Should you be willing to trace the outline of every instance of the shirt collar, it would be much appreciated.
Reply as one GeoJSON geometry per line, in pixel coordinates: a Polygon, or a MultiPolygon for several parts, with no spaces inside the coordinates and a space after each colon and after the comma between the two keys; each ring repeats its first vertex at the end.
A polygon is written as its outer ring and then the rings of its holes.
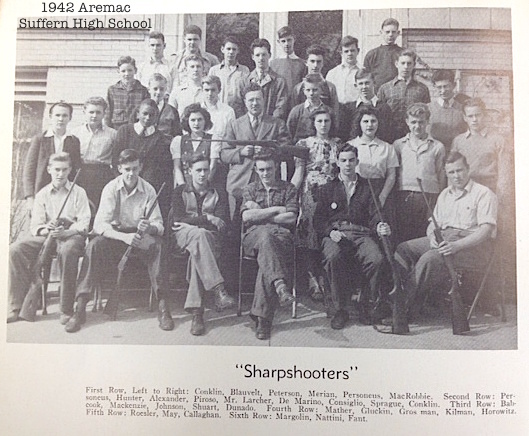
{"type": "Polygon", "coordinates": [[[67,132],[62,136],[59,136],[54,133],[52,129],[53,128],[50,128],[45,132],[44,137],[56,137],[62,139],[67,138],[65,137],[70,136],[72,135],[67,132]]]}
{"type": "Polygon", "coordinates": [[[149,63],[152,65],[157,64],[161,64],[168,65],[168,61],[163,57],[159,60],[153,59],[151,56],[149,59],[149,63]]]}
{"type": "Polygon", "coordinates": [[[288,55],[285,55],[287,54],[283,52],[280,58],[287,59],[293,59],[291,60],[299,59],[299,57],[294,53],[292,53],[288,55]]]}
{"type": "Polygon", "coordinates": [[[378,147],[380,145],[379,138],[376,137],[368,142],[361,138],[363,137],[359,136],[357,140],[358,140],[360,146],[361,145],[374,146],[378,147]]]}
{"type": "Polygon", "coordinates": [[[359,69],[358,64],[351,65],[346,62],[342,62],[340,65],[340,66],[342,69],[346,69],[350,70],[359,69]]]}
{"type": "Polygon", "coordinates": [[[89,126],[89,123],[85,123],[84,125],[84,129],[88,132],[90,133],[94,133],[108,129],[108,127],[103,124],[98,128],[96,130],[92,130],[89,126]]]}
{"type": "MultiPolygon", "coordinates": [[[[126,194],[127,193],[125,185],[123,179],[123,175],[120,175],[117,181],[116,188],[118,190],[124,190],[126,194]]],[[[136,190],[140,192],[145,192],[144,186],[143,184],[143,180],[139,176],[137,184],[133,191],[131,193],[135,191],[136,190]]]]}
{"type": "Polygon", "coordinates": [[[58,189],[55,188],[52,183],[49,184],[48,187],[49,185],[48,191],[51,193],[59,192],[63,191],[67,191],[71,188],[72,184],[72,182],[68,180],[67,180],[65,184],[62,188],[58,189]]]}
{"type": "MultiPolygon", "coordinates": [[[[279,191],[281,189],[279,185],[278,181],[274,181],[273,183],[268,189],[269,190],[279,191]]],[[[267,189],[264,185],[259,177],[257,180],[258,183],[257,190],[262,190],[267,191],[267,189]]]]}
{"type": "Polygon", "coordinates": [[[259,123],[262,121],[263,114],[256,116],[253,115],[248,112],[248,116],[251,124],[254,119],[257,119],[259,123]]]}
{"type": "MultiPolygon", "coordinates": [[[[377,96],[376,95],[369,101],[368,102],[372,104],[373,107],[377,107],[376,106],[379,100],[377,96]]],[[[356,102],[356,107],[360,106],[363,103],[367,103],[359,97],[356,102]]]]}
{"type": "Polygon", "coordinates": [[[324,106],[322,101],[320,99],[320,101],[319,105],[315,106],[312,106],[309,100],[307,98],[304,103],[304,108],[309,109],[315,110],[320,108],[324,106]]]}
{"type": "MultiPolygon", "coordinates": [[[[444,104],[445,100],[440,97],[437,100],[438,104],[442,107],[444,107],[444,104]]],[[[448,105],[451,109],[453,106],[454,102],[454,98],[452,98],[448,100],[448,105]]]]}
{"type": "MultiPolygon", "coordinates": [[[[462,191],[462,194],[457,197],[459,198],[465,194],[468,193],[470,193],[473,189],[475,185],[475,182],[471,179],[469,179],[469,181],[462,191]]],[[[448,189],[451,195],[456,195],[457,192],[455,191],[451,185],[450,186],[449,184],[448,189]]]]}
{"type": "Polygon", "coordinates": [[[140,136],[145,129],[145,136],[151,136],[155,131],[155,126],[150,126],[144,129],[140,122],[136,122],[135,124],[134,122],[134,128],[135,132],[140,136]]]}
{"type": "Polygon", "coordinates": [[[397,76],[394,80],[394,84],[399,83],[397,82],[402,81],[406,83],[406,84],[410,84],[413,80],[413,77],[410,77],[410,78],[406,80],[403,78],[399,76],[397,76]]]}
{"type": "Polygon", "coordinates": [[[218,99],[216,104],[211,104],[204,99],[202,103],[202,107],[208,110],[212,109],[214,110],[218,110],[219,108],[220,99],[218,99]]]}
{"type": "MultiPolygon", "coordinates": [[[[484,128],[477,134],[483,137],[486,137],[488,134],[488,128],[486,127],[484,128]]],[[[470,130],[466,130],[468,131],[465,134],[465,138],[469,138],[471,135],[471,134],[470,130]]]]}

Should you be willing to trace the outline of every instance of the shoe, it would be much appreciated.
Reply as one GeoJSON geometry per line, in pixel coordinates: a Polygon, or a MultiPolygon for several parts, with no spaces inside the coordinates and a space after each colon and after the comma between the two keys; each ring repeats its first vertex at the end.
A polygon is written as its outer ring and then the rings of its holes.
{"type": "Polygon", "coordinates": [[[309,273],[309,294],[311,298],[314,302],[323,302],[324,300],[324,296],[317,279],[316,278],[312,273],[309,273]]]}
{"type": "Polygon", "coordinates": [[[346,324],[349,319],[349,316],[347,312],[343,310],[338,310],[334,316],[331,321],[331,328],[336,330],[340,330],[344,328],[346,324]]]}
{"type": "Polygon", "coordinates": [[[86,313],[83,309],[83,311],[76,311],[73,315],[68,321],[65,325],[65,331],[69,333],[73,333],[78,331],[80,330],[82,325],[86,322],[86,313]]]}
{"type": "Polygon", "coordinates": [[[64,314],[66,313],[61,313],[60,317],[60,321],[59,319],[61,325],[66,325],[70,319],[71,319],[72,315],[64,314]]]}
{"type": "Polygon", "coordinates": [[[191,325],[190,333],[195,336],[200,336],[205,334],[205,326],[203,318],[203,313],[201,312],[197,312],[193,314],[193,317],[191,325]]]}
{"type": "Polygon", "coordinates": [[[280,279],[275,282],[276,293],[277,293],[279,300],[279,305],[282,307],[286,306],[294,302],[295,301],[295,297],[287,290],[287,288],[286,284],[284,280],[280,279]]]}
{"type": "Polygon", "coordinates": [[[174,322],[171,315],[170,311],[164,299],[159,300],[158,316],[159,326],[161,330],[168,331],[172,331],[174,328],[174,322]]]}
{"type": "Polygon", "coordinates": [[[257,322],[256,334],[256,338],[260,340],[265,340],[270,338],[271,332],[271,322],[268,320],[264,318],[260,317],[258,317],[257,322]]]}
{"type": "Polygon", "coordinates": [[[19,310],[11,310],[8,314],[7,319],[7,323],[12,323],[17,321],[22,318],[19,317],[19,310]]]}
{"type": "Polygon", "coordinates": [[[226,291],[223,282],[214,288],[213,291],[215,295],[215,301],[216,311],[220,312],[225,309],[227,309],[235,306],[235,301],[226,291]]]}

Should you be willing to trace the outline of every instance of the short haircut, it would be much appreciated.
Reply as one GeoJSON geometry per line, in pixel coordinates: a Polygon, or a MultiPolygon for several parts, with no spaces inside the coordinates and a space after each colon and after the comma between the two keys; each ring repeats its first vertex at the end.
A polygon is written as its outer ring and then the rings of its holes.
{"type": "Polygon", "coordinates": [[[427,104],[421,103],[415,103],[410,105],[409,105],[406,111],[407,118],[408,117],[410,116],[418,118],[423,118],[427,121],[430,119],[431,113],[429,109],[427,104]]]}
{"type": "Polygon", "coordinates": [[[261,161],[272,161],[275,163],[277,163],[279,159],[278,158],[277,153],[272,149],[267,149],[263,151],[254,155],[253,158],[254,162],[261,161]]]}
{"type": "Polygon", "coordinates": [[[358,110],[355,115],[353,122],[353,127],[355,131],[359,136],[362,131],[360,126],[362,118],[366,115],[370,115],[376,117],[379,122],[380,118],[378,110],[372,106],[362,105],[358,110]]]}
{"type": "Polygon", "coordinates": [[[96,97],[91,97],[86,100],[83,107],[86,109],[88,105],[101,106],[105,112],[108,106],[108,105],[105,99],[102,97],[94,96],[96,97]]]}
{"type": "Polygon", "coordinates": [[[445,161],[445,165],[454,163],[460,160],[462,160],[466,168],[470,168],[467,160],[465,156],[459,152],[457,151],[451,151],[447,156],[445,161]]]}
{"type": "Polygon", "coordinates": [[[203,76],[201,83],[203,84],[201,85],[207,84],[212,85],[216,85],[219,92],[221,89],[221,81],[219,77],[214,75],[209,75],[204,77],[203,76]]]}
{"type": "Polygon", "coordinates": [[[370,77],[374,84],[374,81],[372,72],[364,68],[360,68],[355,74],[355,81],[357,81],[365,78],[370,77]]]}
{"type": "Polygon", "coordinates": [[[257,38],[252,41],[250,48],[251,53],[253,54],[255,48],[266,48],[269,54],[271,54],[271,46],[268,40],[263,38],[257,38]]]}
{"type": "Polygon", "coordinates": [[[69,112],[70,118],[72,117],[73,111],[73,106],[68,103],[64,102],[65,101],[61,101],[53,104],[52,105],[49,110],[49,116],[51,116],[53,112],[54,108],[59,107],[66,108],[69,112]]]}
{"type": "Polygon", "coordinates": [[[50,156],[48,160],[48,166],[51,166],[53,163],[58,162],[65,162],[69,164],[70,168],[72,167],[72,163],[71,158],[69,153],[65,152],[58,152],[60,153],[55,153],[50,156]]]}
{"type": "Polygon", "coordinates": [[[134,68],[136,71],[136,63],[135,59],[130,56],[122,56],[118,58],[117,65],[119,69],[123,64],[131,64],[134,68]]]}
{"type": "Polygon", "coordinates": [[[202,32],[201,28],[195,25],[187,25],[184,29],[184,36],[188,34],[194,34],[198,35],[201,40],[202,38],[202,32]]]}
{"type": "Polygon", "coordinates": [[[150,87],[153,82],[160,82],[167,86],[167,79],[162,74],[158,73],[155,73],[151,76],[150,77],[148,83],[148,84],[150,87]]]}
{"type": "Polygon", "coordinates": [[[397,27],[398,29],[400,26],[400,24],[396,19],[392,18],[387,18],[382,22],[381,29],[382,29],[387,26],[393,25],[397,27]]]}
{"type": "Polygon", "coordinates": [[[157,118],[159,114],[159,109],[158,105],[155,101],[150,98],[145,98],[147,99],[142,100],[140,104],[137,107],[138,114],[140,109],[143,106],[147,106],[154,110],[157,118]]]}
{"type": "Polygon", "coordinates": [[[357,38],[347,35],[341,39],[339,46],[340,50],[344,48],[344,47],[348,47],[354,45],[355,45],[357,49],[359,48],[358,45],[359,42],[357,38]]]}
{"type": "Polygon", "coordinates": [[[149,39],[160,39],[165,45],[165,38],[163,33],[158,31],[151,31],[149,34],[149,39]]]}
{"type": "Polygon", "coordinates": [[[410,57],[412,58],[414,63],[418,62],[417,61],[417,55],[414,50],[409,49],[405,49],[398,55],[398,59],[405,56],[410,57]]]}
{"type": "Polygon", "coordinates": [[[436,82],[443,81],[449,81],[450,83],[454,83],[455,81],[455,74],[453,70],[435,70],[432,75],[431,81],[434,85],[436,82]]]}
{"type": "Polygon", "coordinates": [[[118,158],[118,165],[120,165],[133,162],[138,161],[141,163],[141,158],[139,153],[134,149],[126,149],[122,151],[121,151],[118,158]]]}
{"type": "Polygon", "coordinates": [[[244,99],[249,92],[259,91],[264,96],[262,88],[256,83],[254,82],[250,82],[243,91],[243,93],[244,99]]]}
{"type": "Polygon", "coordinates": [[[321,56],[325,57],[326,52],[324,47],[318,44],[313,44],[308,47],[306,51],[307,57],[310,55],[314,55],[321,56]]]}
{"type": "Polygon", "coordinates": [[[192,61],[194,61],[199,62],[204,68],[204,59],[200,56],[196,54],[190,54],[192,55],[188,55],[184,60],[184,64],[187,66],[188,63],[192,61]]]}
{"type": "Polygon", "coordinates": [[[192,154],[186,161],[190,169],[191,168],[192,168],[194,164],[200,162],[205,161],[209,163],[210,161],[209,157],[203,153],[197,152],[193,152],[192,154]]]}
{"type": "Polygon", "coordinates": [[[222,43],[222,47],[224,47],[227,43],[231,43],[237,45],[239,48],[240,43],[239,39],[237,36],[233,35],[229,35],[225,37],[222,43]]]}
{"type": "Polygon", "coordinates": [[[205,121],[205,125],[204,130],[206,131],[212,128],[213,126],[210,113],[198,103],[194,103],[187,106],[184,110],[182,116],[181,124],[183,129],[191,133],[191,129],[189,125],[189,119],[192,113],[201,113],[205,121]]]}
{"type": "Polygon", "coordinates": [[[339,159],[339,155],[342,153],[347,152],[353,152],[355,155],[357,159],[358,157],[358,151],[357,147],[351,144],[347,143],[342,143],[344,144],[339,145],[337,152],[337,156],[339,159]]]}
{"type": "Polygon", "coordinates": [[[278,37],[278,39],[284,38],[290,36],[294,37],[295,36],[290,26],[284,26],[280,28],[277,33],[278,37]]]}
{"type": "Polygon", "coordinates": [[[303,78],[302,82],[303,84],[307,83],[312,84],[317,84],[321,86],[323,80],[320,74],[308,74],[303,78]]]}
{"type": "Polygon", "coordinates": [[[486,106],[482,99],[478,97],[474,97],[476,98],[470,98],[466,100],[463,104],[463,108],[462,109],[464,114],[466,115],[466,108],[469,107],[478,107],[482,109],[482,111],[486,111],[486,106]]]}

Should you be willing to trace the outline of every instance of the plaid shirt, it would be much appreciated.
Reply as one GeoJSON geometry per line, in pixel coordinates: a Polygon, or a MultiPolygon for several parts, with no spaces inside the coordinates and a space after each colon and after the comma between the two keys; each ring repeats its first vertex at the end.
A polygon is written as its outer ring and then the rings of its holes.
{"type": "Polygon", "coordinates": [[[129,91],[120,81],[109,87],[107,95],[108,109],[105,120],[107,125],[116,129],[122,125],[132,122],[131,117],[134,110],[144,99],[151,98],[148,89],[142,85],[139,81],[135,79],[129,91]]]}

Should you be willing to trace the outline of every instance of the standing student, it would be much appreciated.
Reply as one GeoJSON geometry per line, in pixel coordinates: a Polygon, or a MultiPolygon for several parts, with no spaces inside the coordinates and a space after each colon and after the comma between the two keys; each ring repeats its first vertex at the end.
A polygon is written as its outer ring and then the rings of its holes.
{"type": "Polygon", "coordinates": [[[158,31],[150,31],[148,38],[149,55],[147,57],[146,61],[139,65],[137,73],[137,77],[144,87],[149,87],[149,81],[154,74],[161,74],[166,80],[166,92],[170,94],[172,83],[171,68],[167,60],[164,56],[164,50],[166,46],[164,34],[158,31]]]}
{"type": "Polygon", "coordinates": [[[32,211],[35,194],[45,186],[51,182],[51,177],[47,169],[50,156],[55,153],[66,152],[70,155],[72,166],[72,171],[69,177],[73,180],[73,175],[77,169],[81,167],[80,146],[79,139],[67,132],[67,126],[72,117],[73,107],[69,104],[64,102],[60,102],[52,105],[49,110],[50,125],[47,131],[32,138],[31,144],[27,153],[25,163],[23,170],[23,183],[24,197],[27,201],[27,207],[28,211],[32,211]]]}
{"type": "Polygon", "coordinates": [[[210,75],[202,78],[202,90],[203,100],[201,104],[209,113],[211,117],[212,126],[207,132],[222,138],[224,137],[229,123],[235,119],[235,112],[229,105],[220,101],[219,95],[222,89],[222,85],[220,79],[216,76],[210,75]]]}
{"type": "Polygon", "coordinates": [[[200,103],[202,99],[202,79],[204,75],[204,66],[203,59],[195,54],[187,57],[184,61],[187,75],[186,82],[173,88],[168,101],[170,105],[177,109],[181,118],[185,108],[191,104],[196,103],[200,103]]]}
{"type": "Polygon", "coordinates": [[[82,162],[82,170],[78,179],[78,184],[85,189],[89,199],[94,205],[97,211],[102,190],[107,183],[114,177],[111,167],[112,151],[116,138],[117,131],[103,124],[103,120],[107,107],[106,101],[101,97],[91,97],[85,102],[83,112],[85,116],[85,122],[80,126],[71,132],[80,140],[80,150],[82,162]]]}
{"type": "Polygon", "coordinates": [[[156,73],[149,79],[149,92],[152,100],[157,104],[159,111],[159,115],[156,121],[157,129],[172,138],[182,133],[179,114],[175,108],[168,103],[167,88],[167,80],[163,75],[156,73]]]}
{"type": "Polygon", "coordinates": [[[364,68],[373,74],[375,85],[375,89],[377,92],[381,85],[393,79],[398,73],[395,63],[403,48],[396,44],[396,40],[400,34],[399,23],[396,19],[389,18],[383,21],[380,32],[383,42],[380,46],[367,52],[364,61],[364,68]]]}
{"type": "Polygon", "coordinates": [[[149,98],[149,90],[144,86],[134,77],[137,71],[135,60],[129,56],[121,56],[117,61],[118,72],[122,79],[115,84],[110,86],[107,93],[108,110],[105,117],[106,124],[116,130],[120,127],[130,122],[134,112],[137,107],[144,99],[149,98]]]}
{"type": "Polygon", "coordinates": [[[387,103],[392,110],[392,127],[395,137],[398,138],[405,136],[408,132],[406,121],[406,111],[408,106],[414,103],[430,103],[430,94],[427,86],[417,81],[413,77],[413,73],[417,59],[416,53],[411,50],[404,50],[399,55],[398,59],[395,63],[399,74],[391,80],[382,85],[378,91],[377,95],[381,102],[387,103]]]}
{"type": "Polygon", "coordinates": [[[341,105],[348,103],[354,102],[358,99],[359,95],[358,89],[355,85],[355,76],[359,68],[357,64],[357,57],[359,52],[358,39],[348,35],[342,38],[340,42],[340,48],[342,63],[329,71],[326,76],[326,80],[334,84],[337,91],[338,100],[341,105]]]}

